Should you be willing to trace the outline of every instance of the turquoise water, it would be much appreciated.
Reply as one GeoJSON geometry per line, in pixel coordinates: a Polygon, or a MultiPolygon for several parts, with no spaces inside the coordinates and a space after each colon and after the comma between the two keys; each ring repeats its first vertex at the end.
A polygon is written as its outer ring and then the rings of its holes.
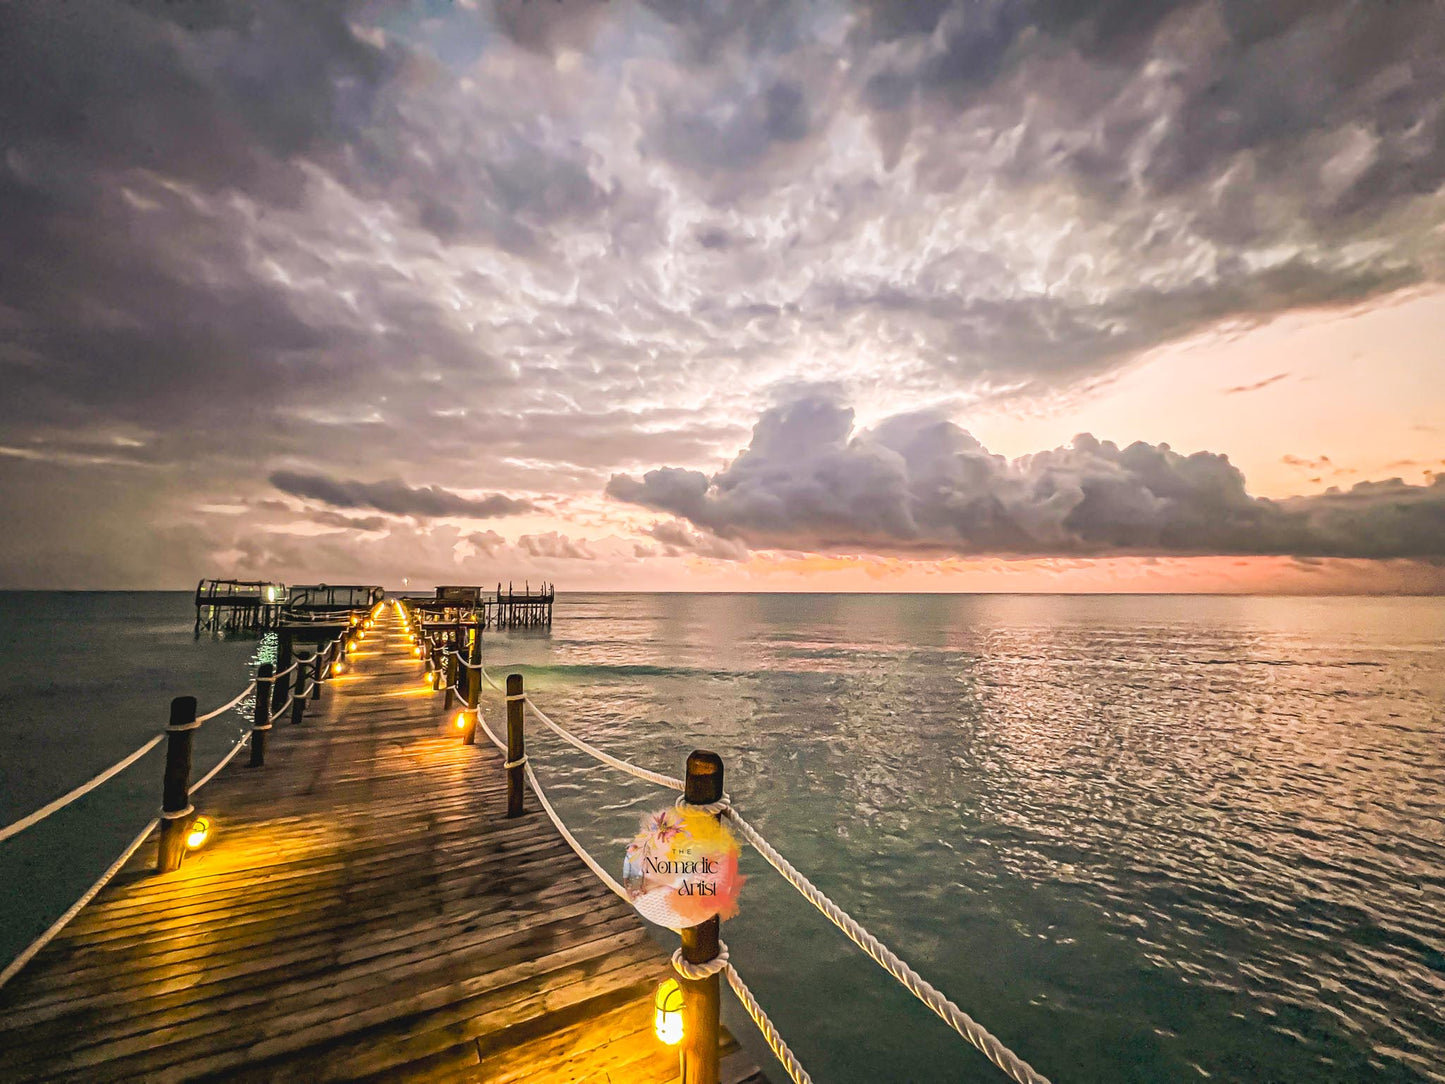
{"type": "MultiPolygon", "coordinates": [[[[643,765],[676,773],[693,746],[720,752],[737,805],[817,884],[1054,1081],[1445,1081],[1445,600],[965,596],[563,595],[550,637],[489,635],[484,656],[497,675],[517,668],[537,701],[584,736],[643,765]]],[[[126,753],[163,723],[169,696],[194,691],[205,708],[226,700],[247,678],[255,642],[193,644],[186,595],[0,595],[0,823],[8,823],[126,753]],[[84,643],[94,658],[78,671],[73,660],[84,643]]],[[[723,928],[735,962],[818,1082],[1001,1080],[994,1070],[845,939],[748,850],[741,916],[723,928]]],[[[75,808],[0,846],[6,957],[80,893],[158,804],[159,752],[75,808]]],[[[591,850],[616,869],[638,819],[671,796],[587,761],[534,723],[527,750],[549,792],[591,850]]],[[[219,758],[243,725],[238,715],[202,730],[197,771],[219,758]]]]}

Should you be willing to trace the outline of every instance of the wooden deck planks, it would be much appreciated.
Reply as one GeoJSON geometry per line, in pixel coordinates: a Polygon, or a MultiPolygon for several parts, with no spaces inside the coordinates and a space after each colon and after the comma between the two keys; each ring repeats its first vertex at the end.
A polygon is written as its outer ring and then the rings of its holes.
{"type": "MultiPolygon", "coordinates": [[[[428,692],[389,608],[345,675],[333,681],[299,727],[278,721],[259,771],[233,761],[198,797],[198,807],[216,823],[212,842],[171,875],[154,876],[155,840],[0,994],[0,1063],[8,1080],[229,1080],[244,1081],[421,1080],[600,1082],[674,1081],[677,1056],[650,1036],[651,993],[671,969],[633,911],[596,882],[529,798],[527,815],[508,821],[502,759],[488,744],[464,747],[428,692]]],[[[763,1079],[735,1053],[732,1080],[763,1079]]]]}

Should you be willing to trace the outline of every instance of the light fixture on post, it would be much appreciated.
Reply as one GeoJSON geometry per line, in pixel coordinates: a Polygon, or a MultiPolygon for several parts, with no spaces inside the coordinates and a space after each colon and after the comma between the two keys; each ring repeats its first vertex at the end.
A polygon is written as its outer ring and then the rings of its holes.
{"type": "Polygon", "coordinates": [[[668,978],[658,986],[654,1000],[654,1030],[658,1039],[666,1045],[674,1046],[680,1043],[684,1037],[683,1009],[684,999],[682,988],[674,978],[668,978]]]}
{"type": "Polygon", "coordinates": [[[185,839],[186,847],[190,850],[196,850],[205,844],[210,834],[211,826],[209,819],[203,816],[199,816],[192,820],[185,839]]]}

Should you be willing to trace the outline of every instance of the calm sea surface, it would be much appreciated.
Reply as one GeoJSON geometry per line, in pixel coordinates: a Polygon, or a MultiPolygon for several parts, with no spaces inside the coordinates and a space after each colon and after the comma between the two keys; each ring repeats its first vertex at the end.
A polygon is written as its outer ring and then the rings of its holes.
{"type": "MultiPolygon", "coordinates": [[[[722,753],[734,802],[813,881],[1056,1083],[1148,1081],[1445,1081],[1445,600],[1024,596],[573,595],[560,599],[551,637],[489,635],[484,658],[497,673],[519,669],[535,699],[584,736],[643,765],[676,773],[693,746],[722,753]]],[[[169,696],[194,691],[205,709],[225,700],[248,678],[256,642],[193,642],[186,594],[0,594],[0,824],[8,823],[120,757],[163,725],[169,696]]],[[[814,1078],[826,1082],[1001,1080],[983,1060],[853,946],[749,850],[741,915],[723,929],[734,960],[814,1078]]],[[[157,806],[159,750],[103,789],[0,848],[0,957],[8,959],[85,888],[157,806]]],[[[527,750],[550,795],[593,853],[617,868],[638,820],[671,796],[588,761],[533,724],[527,750]]],[[[201,730],[197,771],[218,759],[244,725],[235,713],[201,730]]]]}

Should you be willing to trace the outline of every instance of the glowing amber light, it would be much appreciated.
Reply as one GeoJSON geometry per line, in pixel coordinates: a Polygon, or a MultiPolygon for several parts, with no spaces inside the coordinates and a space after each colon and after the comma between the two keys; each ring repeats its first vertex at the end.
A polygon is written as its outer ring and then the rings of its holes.
{"type": "Polygon", "coordinates": [[[205,817],[197,817],[192,821],[185,840],[186,846],[192,850],[200,848],[208,838],[211,826],[209,820],[205,817]]]}
{"type": "Polygon", "coordinates": [[[415,657],[419,658],[422,657],[423,652],[420,646],[415,648],[413,653],[415,657]]]}
{"type": "Polygon", "coordinates": [[[344,663],[339,660],[332,663],[331,672],[333,676],[343,673],[345,669],[344,663]]]}
{"type": "Polygon", "coordinates": [[[455,723],[457,730],[465,729],[466,721],[465,713],[459,713],[455,723]]]}
{"type": "Polygon", "coordinates": [[[683,1016],[683,995],[681,987],[675,979],[668,978],[658,987],[655,998],[654,1030],[659,1040],[670,1046],[680,1043],[684,1037],[683,1016]]]}

